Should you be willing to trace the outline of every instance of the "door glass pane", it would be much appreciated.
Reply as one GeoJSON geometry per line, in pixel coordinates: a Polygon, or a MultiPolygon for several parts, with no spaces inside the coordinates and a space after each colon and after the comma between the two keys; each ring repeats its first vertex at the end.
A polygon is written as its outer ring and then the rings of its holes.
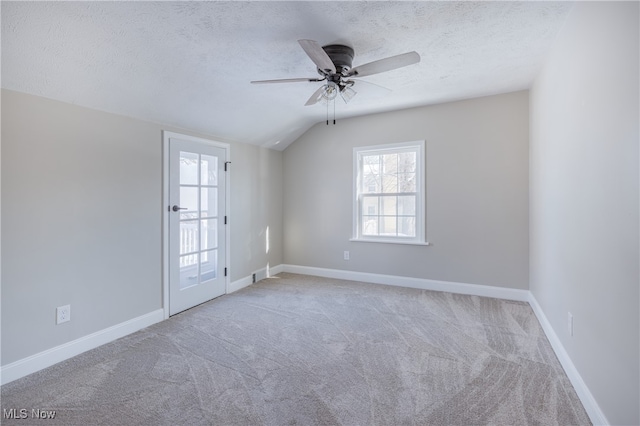
{"type": "Polygon", "coordinates": [[[180,255],[184,254],[196,252],[199,250],[199,240],[198,221],[180,221],[180,255]]]}
{"type": "Polygon", "coordinates": [[[206,219],[201,221],[201,250],[205,250],[217,248],[218,244],[217,237],[217,225],[218,219],[206,219]]]}
{"type": "Polygon", "coordinates": [[[179,202],[180,206],[184,210],[180,210],[180,220],[196,218],[198,210],[198,191],[197,187],[180,187],[180,198],[179,202]]]}
{"type": "Polygon", "coordinates": [[[217,217],[218,213],[217,210],[218,192],[218,188],[201,188],[201,206],[200,217],[217,217]]]}
{"type": "Polygon", "coordinates": [[[218,185],[218,157],[207,155],[201,155],[201,185],[218,185]]]}
{"type": "Polygon", "coordinates": [[[198,179],[198,154],[196,153],[186,152],[180,151],[180,184],[192,184],[194,185],[198,184],[197,177],[198,179]]]}
{"type": "Polygon", "coordinates": [[[217,277],[217,250],[212,250],[208,251],[203,251],[201,254],[202,257],[200,282],[208,281],[217,277]]]}
{"type": "Polygon", "coordinates": [[[198,253],[180,257],[180,289],[184,289],[198,284],[198,267],[199,255],[198,253]]]}

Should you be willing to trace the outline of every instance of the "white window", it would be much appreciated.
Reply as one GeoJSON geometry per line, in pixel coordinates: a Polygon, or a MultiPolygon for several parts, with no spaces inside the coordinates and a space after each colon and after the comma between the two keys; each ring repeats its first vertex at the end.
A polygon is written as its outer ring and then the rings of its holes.
{"type": "Polygon", "coordinates": [[[403,143],[354,148],[354,216],[353,221],[354,231],[353,240],[360,241],[425,244],[424,214],[425,204],[425,180],[424,176],[425,141],[403,143]]]}

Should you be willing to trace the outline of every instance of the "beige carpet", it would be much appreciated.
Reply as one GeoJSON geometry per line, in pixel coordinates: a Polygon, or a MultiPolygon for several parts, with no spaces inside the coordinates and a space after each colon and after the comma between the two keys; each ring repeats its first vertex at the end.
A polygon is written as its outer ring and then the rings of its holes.
{"type": "Polygon", "coordinates": [[[287,274],[281,275],[199,306],[163,322],[2,387],[2,408],[28,409],[28,419],[2,421],[2,425],[262,425],[467,425],[486,424],[523,425],[528,424],[589,425],[589,420],[530,308],[526,303],[287,274]],[[33,408],[57,411],[54,420],[29,419],[33,408]]]}

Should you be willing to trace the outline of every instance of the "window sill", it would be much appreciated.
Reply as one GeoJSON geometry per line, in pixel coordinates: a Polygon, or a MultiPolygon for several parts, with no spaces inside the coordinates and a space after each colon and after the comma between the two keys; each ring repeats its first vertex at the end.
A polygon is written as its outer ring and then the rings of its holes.
{"type": "Polygon", "coordinates": [[[374,239],[366,238],[368,239],[356,238],[352,238],[348,241],[355,242],[376,243],[393,244],[412,245],[425,246],[429,246],[433,245],[429,242],[409,241],[398,240],[382,239],[374,239]]]}

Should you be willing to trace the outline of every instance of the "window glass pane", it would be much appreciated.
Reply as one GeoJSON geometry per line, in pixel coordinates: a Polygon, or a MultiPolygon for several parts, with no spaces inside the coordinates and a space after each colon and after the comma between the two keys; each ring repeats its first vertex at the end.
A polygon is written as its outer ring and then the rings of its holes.
{"type": "Polygon", "coordinates": [[[362,234],[364,235],[373,236],[378,235],[378,216],[374,216],[362,215],[362,234]]]}
{"type": "Polygon", "coordinates": [[[416,213],[416,196],[398,196],[398,215],[409,215],[414,216],[416,213]]]}
{"type": "Polygon", "coordinates": [[[380,166],[380,156],[376,155],[364,156],[362,162],[363,166],[362,175],[362,186],[361,191],[364,193],[377,193],[381,192],[381,181],[380,166]]]}
{"type": "Polygon", "coordinates": [[[201,185],[214,185],[214,186],[218,184],[218,157],[206,155],[201,155],[201,185]]]}
{"type": "Polygon", "coordinates": [[[416,235],[415,217],[399,217],[399,228],[398,232],[399,236],[408,237],[415,237],[416,235]]]}
{"type": "Polygon", "coordinates": [[[397,215],[397,196],[382,196],[381,199],[381,214],[386,216],[397,215]]]}
{"type": "Polygon", "coordinates": [[[398,192],[416,192],[416,182],[415,173],[403,173],[398,175],[398,192]]]}
{"type": "Polygon", "coordinates": [[[396,174],[398,171],[398,163],[397,165],[398,159],[398,154],[387,154],[383,155],[383,166],[384,174],[396,174]]]}
{"type": "Polygon", "coordinates": [[[217,248],[218,241],[217,240],[217,225],[218,219],[207,219],[201,221],[201,250],[205,250],[217,248]]]}
{"type": "Polygon", "coordinates": [[[401,173],[416,172],[416,151],[412,152],[403,152],[399,154],[398,172],[401,173]]]}
{"type": "Polygon", "coordinates": [[[199,249],[199,238],[198,221],[180,221],[180,254],[184,254],[188,253],[197,252],[199,249]]]}
{"type": "Polygon", "coordinates": [[[381,189],[380,181],[381,183],[381,176],[373,173],[368,173],[363,176],[362,189],[362,193],[377,193],[381,192],[380,187],[381,189]]]}
{"type": "Polygon", "coordinates": [[[375,173],[379,173],[379,169],[380,157],[379,155],[364,155],[362,158],[363,165],[366,171],[367,170],[371,170],[375,172],[375,173]]]}
{"type": "Polygon", "coordinates": [[[193,286],[198,284],[198,271],[199,255],[198,253],[190,255],[180,257],[180,289],[182,289],[193,286]]]}
{"type": "Polygon", "coordinates": [[[203,282],[217,278],[217,250],[212,250],[210,251],[205,251],[201,253],[201,259],[202,259],[200,267],[201,272],[200,275],[200,282],[203,282]]]}
{"type": "Polygon", "coordinates": [[[397,193],[398,189],[398,182],[397,175],[395,174],[387,174],[383,175],[383,188],[382,192],[385,193],[397,193]]]}
{"type": "Polygon", "coordinates": [[[218,213],[217,209],[218,203],[217,205],[218,189],[216,188],[201,188],[201,206],[200,217],[217,217],[218,213]]]}
{"type": "Polygon", "coordinates": [[[383,236],[395,236],[397,233],[396,225],[397,227],[397,216],[388,217],[390,216],[384,216],[380,218],[380,230],[379,234],[383,236]]]}
{"type": "Polygon", "coordinates": [[[377,215],[378,213],[379,197],[373,196],[367,196],[362,198],[363,204],[362,213],[366,215],[377,215]]]}
{"type": "Polygon", "coordinates": [[[197,217],[198,205],[198,189],[195,187],[180,187],[180,195],[179,206],[184,210],[180,210],[180,218],[181,220],[194,218],[197,217]]]}
{"type": "Polygon", "coordinates": [[[199,183],[197,181],[198,165],[198,153],[185,152],[181,151],[179,163],[180,163],[180,184],[191,184],[195,185],[199,183]]]}
{"type": "Polygon", "coordinates": [[[382,193],[397,193],[397,154],[386,154],[380,157],[382,157],[383,174],[382,179],[382,193]]]}

